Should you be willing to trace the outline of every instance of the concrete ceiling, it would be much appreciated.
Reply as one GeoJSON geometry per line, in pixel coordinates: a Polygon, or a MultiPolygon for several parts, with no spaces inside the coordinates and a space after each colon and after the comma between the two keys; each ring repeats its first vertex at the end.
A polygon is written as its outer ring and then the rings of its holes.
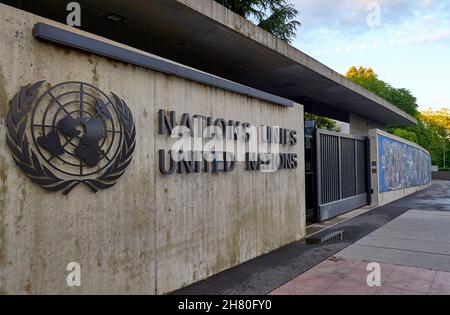
{"type": "MultiPolygon", "coordinates": [[[[356,86],[343,77],[297,50],[295,52],[308,58],[313,65],[306,66],[224,25],[219,22],[184,5],[175,0],[97,0],[93,1],[78,1],[82,7],[82,24],[81,29],[128,45],[242,84],[304,104],[306,110],[313,113],[348,122],[350,112],[387,125],[416,123],[415,119],[387,102],[361,88],[356,86]],[[112,14],[125,18],[119,22],[110,21],[106,17],[112,14]],[[324,70],[332,72],[328,76],[324,70]]],[[[66,6],[69,1],[59,0],[0,0],[2,2],[45,17],[64,23],[67,15],[66,6]]]]}

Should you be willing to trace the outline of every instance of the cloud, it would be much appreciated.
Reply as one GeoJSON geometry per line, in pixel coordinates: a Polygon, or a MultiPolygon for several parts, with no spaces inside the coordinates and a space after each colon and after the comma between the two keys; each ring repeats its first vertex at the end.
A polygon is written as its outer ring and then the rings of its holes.
{"type": "Polygon", "coordinates": [[[434,16],[432,15],[426,15],[422,17],[422,20],[426,22],[432,22],[434,20],[434,16]]]}
{"type": "MultiPolygon", "coordinates": [[[[376,1],[372,0],[290,0],[300,12],[299,17],[303,25],[300,32],[307,33],[322,28],[332,29],[349,33],[363,33],[371,29],[367,22],[369,14],[376,14],[373,8],[380,7],[380,16],[382,25],[393,24],[399,24],[412,17],[418,12],[422,12],[432,10],[439,6],[441,10],[450,8],[450,1],[446,0],[437,2],[432,0],[380,0],[376,1]]],[[[431,19],[431,16],[427,16],[426,19],[431,19]]]]}
{"type": "Polygon", "coordinates": [[[390,49],[400,46],[410,49],[415,45],[431,45],[441,43],[446,45],[450,44],[450,0],[433,1],[429,0],[388,0],[380,1],[382,15],[380,27],[368,27],[367,22],[367,11],[365,6],[372,1],[366,0],[336,0],[334,6],[332,1],[327,1],[325,6],[323,0],[310,1],[302,0],[291,0],[296,1],[299,11],[306,15],[310,17],[299,31],[295,44],[299,48],[315,56],[369,52],[385,49],[390,49]]]}
{"type": "Polygon", "coordinates": [[[294,43],[296,47],[343,74],[352,64],[374,66],[380,77],[396,86],[409,88],[416,95],[421,108],[434,104],[450,106],[450,96],[447,79],[450,67],[446,61],[450,52],[450,0],[388,0],[378,1],[381,8],[381,27],[370,27],[367,23],[367,4],[373,1],[365,0],[289,0],[295,4],[300,13],[299,19],[303,24],[294,43]],[[417,72],[421,75],[410,75],[417,72]]]}

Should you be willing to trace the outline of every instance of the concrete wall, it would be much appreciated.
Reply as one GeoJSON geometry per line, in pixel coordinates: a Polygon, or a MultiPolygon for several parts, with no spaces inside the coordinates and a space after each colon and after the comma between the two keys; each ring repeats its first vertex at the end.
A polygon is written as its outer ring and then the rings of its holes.
{"type": "MultiPolygon", "coordinates": [[[[287,57],[300,64],[304,67],[302,72],[310,70],[325,77],[323,81],[319,80],[315,75],[316,80],[306,80],[306,84],[310,84],[308,94],[315,93],[315,97],[320,101],[322,95],[333,95],[328,93],[331,91],[335,91],[336,104],[329,99],[323,101],[330,104],[334,103],[337,107],[341,107],[339,103],[345,103],[342,97],[347,97],[349,90],[354,92],[345,106],[346,110],[350,112],[358,112],[362,115],[368,115],[368,111],[375,118],[377,115],[378,121],[384,122],[395,113],[397,117],[390,122],[397,124],[410,124],[416,122],[415,118],[406,113],[397,107],[391,104],[384,99],[366,89],[308,55],[299,50],[285,41],[258,27],[250,21],[227,9],[214,0],[175,0],[205,15],[240,34],[250,38],[260,44],[269,48],[279,54],[287,57]],[[359,102],[354,102],[356,96],[362,96],[359,102]],[[337,83],[339,85],[327,85],[331,82],[337,83]],[[315,86],[315,82],[321,82],[315,86]]],[[[285,76],[290,72],[285,70],[294,67],[290,62],[277,70],[285,76]]],[[[261,58],[259,63],[264,65],[265,59],[255,55],[251,52],[253,59],[261,58]]],[[[303,86],[296,88],[301,91],[303,86]]],[[[370,128],[379,128],[379,126],[373,126],[370,128]]],[[[273,72],[274,77],[277,72],[273,72]]],[[[292,91],[289,95],[296,92],[292,91]]]]}
{"type": "Polygon", "coordinates": [[[163,294],[187,285],[304,237],[305,231],[303,126],[303,108],[299,104],[292,108],[284,107],[138,67],[38,41],[32,35],[33,25],[37,22],[55,23],[0,4],[0,140],[0,258],[0,293],[36,294],[41,293],[87,294],[98,293],[163,294]],[[45,88],[68,80],[77,80],[93,84],[107,93],[113,92],[126,100],[134,116],[137,130],[137,145],[132,164],[115,187],[95,194],[80,186],[67,196],[57,193],[49,193],[32,183],[15,165],[5,142],[6,133],[5,118],[8,108],[8,101],[23,85],[46,79],[45,88]],[[249,122],[258,125],[273,125],[298,130],[299,143],[289,148],[290,152],[299,154],[299,168],[295,170],[284,170],[273,173],[246,172],[240,164],[235,172],[224,174],[201,174],[162,176],[158,171],[157,150],[168,149],[169,138],[157,134],[157,113],[159,109],[175,110],[179,113],[201,114],[249,122]],[[82,265],[82,287],[70,289],[66,284],[66,264],[75,261],[82,265]]]}
{"type": "MultiPolygon", "coordinates": [[[[380,135],[393,140],[399,143],[404,144],[414,149],[422,151],[429,156],[428,152],[420,146],[416,144],[378,129],[373,129],[369,132],[371,144],[371,180],[373,193],[372,196],[372,206],[381,206],[402,198],[413,193],[430,187],[431,183],[431,177],[426,181],[427,183],[410,186],[404,185],[400,187],[386,191],[386,188],[382,189],[381,178],[380,174],[382,165],[380,162],[380,148],[379,137],[380,135]]],[[[430,161],[430,177],[431,175],[431,159],[430,161]]],[[[413,161],[411,162],[415,163],[418,161],[413,161]]],[[[410,177],[413,174],[409,174],[410,177]]]]}
{"type": "Polygon", "coordinates": [[[365,137],[369,136],[369,131],[376,128],[379,129],[384,129],[383,125],[370,120],[355,114],[351,113],[350,114],[350,133],[351,135],[360,136],[365,136],[365,137]]]}
{"type": "Polygon", "coordinates": [[[425,185],[395,190],[390,192],[380,193],[378,200],[379,204],[379,206],[385,205],[405,197],[409,195],[420,191],[428,188],[432,185],[431,184],[429,184],[425,185]]]}
{"type": "Polygon", "coordinates": [[[433,171],[432,174],[432,179],[435,180],[450,180],[450,172],[446,171],[433,171]]]}

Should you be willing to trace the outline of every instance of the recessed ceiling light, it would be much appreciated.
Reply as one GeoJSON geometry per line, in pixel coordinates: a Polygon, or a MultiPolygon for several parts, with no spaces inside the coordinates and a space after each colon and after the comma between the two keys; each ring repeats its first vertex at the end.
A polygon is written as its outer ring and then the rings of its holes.
{"type": "Polygon", "coordinates": [[[119,22],[124,20],[125,18],[121,16],[115,14],[111,14],[109,15],[105,18],[114,22],[119,22]]]}

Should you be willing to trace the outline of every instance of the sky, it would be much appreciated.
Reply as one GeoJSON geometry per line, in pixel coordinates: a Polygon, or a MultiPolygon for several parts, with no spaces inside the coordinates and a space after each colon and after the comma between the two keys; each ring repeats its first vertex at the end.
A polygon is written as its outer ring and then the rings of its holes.
{"type": "Polygon", "coordinates": [[[299,20],[303,23],[292,45],[343,75],[351,65],[372,67],[381,79],[396,87],[409,89],[418,100],[419,107],[422,111],[429,108],[438,109],[450,106],[450,0],[332,0],[290,0],[299,11],[299,20]]]}

